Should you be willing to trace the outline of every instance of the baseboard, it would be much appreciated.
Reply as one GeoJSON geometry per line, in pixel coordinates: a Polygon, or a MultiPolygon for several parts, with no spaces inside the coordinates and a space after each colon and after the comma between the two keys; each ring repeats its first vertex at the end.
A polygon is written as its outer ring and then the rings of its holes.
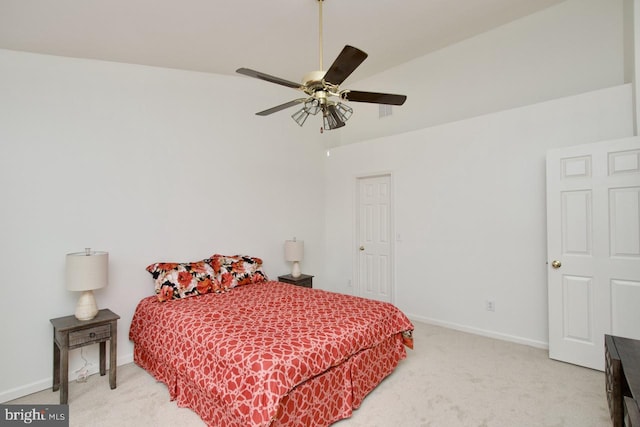
{"type": "Polygon", "coordinates": [[[471,327],[450,322],[425,317],[416,315],[406,314],[410,319],[420,322],[448,328],[464,332],[487,337],[520,344],[542,349],[549,350],[548,342],[544,342],[502,333],[494,331],[471,327]]]}
{"type": "MultiPolygon", "coordinates": [[[[45,390],[52,387],[53,377],[49,377],[44,379],[8,390],[0,391],[0,403],[4,403],[38,392],[45,390]]],[[[118,357],[118,361],[117,365],[120,366],[134,362],[133,361],[133,353],[118,357]]],[[[97,374],[99,371],[99,366],[95,363],[89,370],[89,375],[97,374]]],[[[75,380],[70,376],[69,381],[73,381],[75,380]]]]}

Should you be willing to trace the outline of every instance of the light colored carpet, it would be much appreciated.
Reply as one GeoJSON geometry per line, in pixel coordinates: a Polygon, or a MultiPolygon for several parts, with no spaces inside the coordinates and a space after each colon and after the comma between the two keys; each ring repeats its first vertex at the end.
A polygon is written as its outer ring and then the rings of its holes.
{"type": "MultiPolygon", "coordinates": [[[[415,350],[409,351],[407,359],[367,397],[351,418],[334,423],[335,427],[557,427],[601,427],[610,425],[604,387],[604,373],[550,360],[544,350],[478,336],[414,321],[415,350]]],[[[158,427],[169,426],[200,427],[205,425],[195,413],[170,401],[166,387],[133,363],[118,368],[118,387],[110,391],[107,376],[93,375],[84,383],[71,382],[69,388],[70,426],[158,427]]],[[[46,390],[8,403],[46,404],[59,402],[59,394],[46,390]]]]}

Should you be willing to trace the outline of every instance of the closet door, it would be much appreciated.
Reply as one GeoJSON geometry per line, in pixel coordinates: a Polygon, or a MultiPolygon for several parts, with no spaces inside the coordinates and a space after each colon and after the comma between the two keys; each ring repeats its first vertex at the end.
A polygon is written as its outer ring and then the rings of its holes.
{"type": "Polygon", "coordinates": [[[358,205],[357,220],[357,265],[358,277],[357,294],[367,298],[389,302],[393,302],[393,279],[392,226],[391,215],[392,211],[391,184],[391,175],[380,175],[357,178],[358,205]]]}

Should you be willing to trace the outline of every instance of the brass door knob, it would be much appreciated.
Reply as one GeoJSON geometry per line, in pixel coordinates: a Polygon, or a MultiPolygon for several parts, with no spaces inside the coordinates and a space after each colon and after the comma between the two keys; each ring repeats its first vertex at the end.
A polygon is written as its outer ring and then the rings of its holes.
{"type": "Polygon", "coordinates": [[[364,251],[365,249],[365,247],[364,246],[360,246],[359,249],[360,251],[364,251]]]}
{"type": "Polygon", "coordinates": [[[551,266],[555,269],[561,268],[562,264],[560,261],[556,260],[555,260],[553,262],[552,260],[551,266]]]}

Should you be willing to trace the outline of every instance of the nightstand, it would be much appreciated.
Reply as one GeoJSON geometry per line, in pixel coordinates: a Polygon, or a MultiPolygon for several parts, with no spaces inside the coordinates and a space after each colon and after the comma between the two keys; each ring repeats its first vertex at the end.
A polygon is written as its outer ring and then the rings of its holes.
{"type": "Polygon", "coordinates": [[[286,274],[288,275],[278,276],[278,281],[292,284],[308,288],[312,288],[312,279],[314,276],[302,274],[299,277],[295,278],[290,274],[286,274]]]}
{"type": "Polygon", "coordinates": [[[68,351],[82,346],[99,343],[99,353],[100,375],[104,376],[106,372],[106,340],[110,341],[109,381],[111,390],[116,388],[117,325],[117,320],[121,317],[107,309],[101,309],[94,319],[83,321],[79,320],[73,315],[49,320],[53,326],[53,391],[60,389],[60,404],[67,404],[68,398],[68,351]]]}

